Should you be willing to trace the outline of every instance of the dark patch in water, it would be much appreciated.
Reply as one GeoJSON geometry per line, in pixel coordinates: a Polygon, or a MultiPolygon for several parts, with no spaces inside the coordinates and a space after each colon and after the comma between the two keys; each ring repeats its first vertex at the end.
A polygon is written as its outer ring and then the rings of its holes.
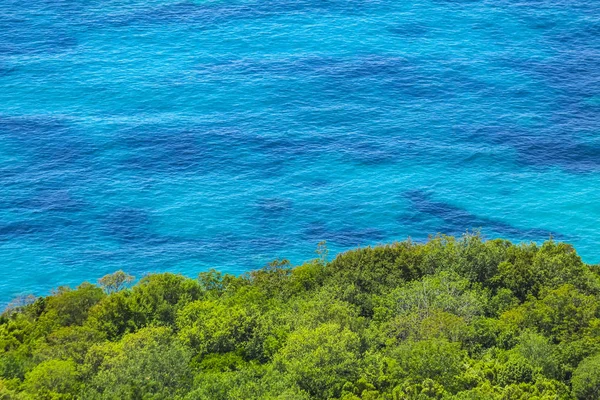
{"type": "Polygon", "coordinates": [[[416,23],[407,23],[398,25],[388,28],[388,31],[395,35],[400,36],[404,38],[414,38],[425,37],[430,31],[430,29],[424,25],[416,23]]]}
{"type": "Polygon", "coordinates": [[[215,63],[200,65],[197,70],[199,74],[211,76],[218,75],[263,75],[286,76],[306,80],[320,88],[318,92],[319,98],[327,104],[337,103],[346,98],[362,97],[376,89],[381,90],[397,101],[412,98],[442,98],[455,97],[457,93],[474,92],[485,94],[491,90],[487,83],[479,81],[461,70],[465,67],[459,62],[452,63],[445,60],[432,60],[426,61],[401,57],[385,56],[374,54],[363,54],[352,57],[315,57],[291,58],[280,60],[264,60],[248,59],[222,60],[215,63]],[[448,66],[445,68],[438,68],[433,72],[429,65],[432,61],[448,66]]]}
{"type": "Polygon", "coordinates": [[[35,164],[40,167],[53,167],[64,168],[66,164],[83,159],[93,154],[97,149],[86,141],[84,136],[72,131],[69,126],[54,118],[38,117],[0,117],[0,138],[5,137],[15,142],[23,148],[24,152],[29,153],[34,156],[35,164]]]}
{"type": "Polygon", "coordinates": [[[567,132],[554,132],[552,128],[542,127],[530,130],[515,126],[509,127],[485,127],[465,128],[463,133],[467,133],[466,139],[474,141],[485,141],[491,144],[509,146],[517,152],[517,162],[524,165],[540,167],[560,167],[569,172],[576,173],[588,173],[600,170],[600,144],[580,142],[567,132]]]}
{"type": "Polygon", "coordinates": [[[368,244],[372,244],[379,241],[383,241],[386,237],[385,233],[379,229],[371,228],[357,228],[348,226],[344,226],[340,228],[332,229],[323,223],[318,222],[308,225],[302,232],[303,239],[307,241],[316,243],[325,240],[344,247],[359,246],[368,244]]]}
{"type": "Polygon", "coordinates": [[[195,136],[186,132],[176,133],[155,133],[143,131],[137,134],[135,133],[125,137],[123,141],[131,153],[125,163],[126,167],[133,169],[138,169],[143,171],[164,172],[176,172],[197,171],[202,168],[208,157],[208,147],[202,147],[197,141],[195,136]]]}
{"type": "Polygon", "coordinates": [[[396,57],[386,57],[375,55],[363,55],[350,58],[343,58],[312,56],[299,58],[293,57],[285,59],[271,59],[261,60],[245,58],[241,59],[222,60],[211,64],[203,64],[198,67],[198,72],[213,74],[217,73],[222,74],[230,73],[234,74],[249,75],[266,73],[281,74],[295,76],[299,75],[321,77],[333,77],[338,76],[348,78],[370,77],[376,75],[395,75],[413,66],[407,59],[396,57]]]}
{"type": "Polygon", "coordinates": [[[256,207],[263,213],[267,215],[275,215],[275,216],[287,213],[292,209],[292,201],[288,199],[274,198],[265,198],[260,200],[256,203],[256,207]]]}
{"type": "Polygon", "coordinates": [[[10,67],[6,65],[0,61],[0,77],[4,77],[9,75],[18,69],[15,67],[10,67]]]}
{"type": "Polygon", "coordinates": [[[212,251],[225,251],[235,253],[239,253],[247,251],[256,253],[265,251],[270,252],[285,247],[287,243],[283,238],[272,235],[254,235],[251,237],[242,237],[232,234],[224,234],[210,239],[203,242],[206,249],[212,251]]]}
{"type": "MultiPolygon", "coordinates": [[[[67,189],[85,183],[87,186],[94,175],[103,176],[107,164],[103,163],[92,169],[96,165],[95,158],[98,148],[88,140],[87,136],[78,131],[73,130],[69,126],[54,118],[34,117],[0,117],[0,139],[19,157],[10,165],[2,168],[3,173],[0,177],[0,183],[12,188],[18,187],[27,192],[28,197],[36,196],[35,190],[44,190],[67,189]]],[[[16,196],[22,198],[21,194],[16,196]]]]}
{"type": "Polygon", "coordinates": [[[324,155],[335,155],[346,161],[367,165],[376,165],[393,163],[402,157],[401,148],[394,148],[388,139],[383,139],[361,134],[344,135],[314,135],[296,139],[280,138],[273,139],[267,138],[260,138],[256,144],[256,150],[262,152],[269,157],[278,158],[282,161],[295,158],[305,158],[311,155],[315,156],[324,155]]]}
{"type": "Polygon", "coordinates": [[[238,20],[249,20],[265,18],[288,14],[316,12],[320,13],[338,11],[349,13],[354,13],[378,2],[353,0],[345,1],[298,0],[264,0],[251,3],[237,4],[204,4],[187,1],[148,8],[142,11],[131,14],[112,15],[104,23],[118,26],[129,25],[170,24],[184,24],[188,26],[192,25],[204,28],[212,28],[230,22],[238,20]]]}
{"type": "Polygon", "coordinates": [[[558,25],[557,21],[549,19],[540,19],[539,16],[534,16],[526,20],[526,22],[529,28],[537,30],[550,30],[554,28],[558,25]]]}
{"type": "Polygon", "coordinates": [[[44,215],[28,220],[24,220],[0,224],[0,241],[18,240],[24,238],[35,240],[38,243],[43,242],[47,244],[53,242],[58,242],[66,240],[72,240],[77,236],[89,234],[90,226],[86,221],[80,220],[75,220],[58,216],[53,216],[44,215]]]}
{"type": "Polygon", "coordinates": [[[44,232],[46,229],[40,224],[23,221],[16,222],[9,222],[11,223],[0,224],[0,240],[6,241],[9,240],[18,239],[22,236],[37,235],[44,232]]]}
{"type": "Polygon", "coordinates": [[[58,121],[57,119],[48,117],[6,117],[0,115],[0,135],[4,134],[21,135],[31,135],[32,133],[45,132],[65,129],[65,125],[58,121]]]}
{"type": "Polygon", "coordinates": [[[15,156],[10,162],[0,168],[0,182],[4,190],[0,207],[19,217],[20,221],[2,227],[2,237],[7,238],[31,237],[43,243],[59,242],[63,240],[75,240],[80,237],[87,237],[91,232],[91,228],[83,215],[94,207],[77,195],[82,184],[87,189],[96,174],[101,174],[102,167],[90,170],[91,161],[95,148],[85,141],[85,136],[73,131],[66,125],[54,118],[32,117],[0,117],[0,139],[15,156]]]}
{"type": "Polygon", "coordinates": [[[121,133],[119,143],[123,145],[128,152],[122,166],[144,172],[184,172],[205,173],[217,171],[246,175],[250,178],[267,178],[281,176],[289,164],[295,160],[304,159],[315,159],[321,156],[334,157],[346,162],[368,165],[393,164],[400,159],[416,155],[412,141],[391,137],[395,132],[379,137],[369,133],[318,132],[292,137],[284,133],[277,135],[265,135],[233,129],[217,129],[213,127],[196,126],[184,131],[170,130],[160,126],[150,128],[132,129],[121,133]],[[243,149],[236,152],[231,149],[243,149]]]}
{"type": "Polygon", "coordinates": [[[557,165],[572,173],[583,173],[597,171],[600,169],[600,146],[575,142],[571,140],[563,140],[550,138],[546,140],[542,139],[537,139],[529,140],[525,139],[519,142],[513,143],[513,145],[519,152],[519,158],[521,162],[528,164],[544,166],[550,166],[557,165]]]}
{"type": "Polygon", "coordinates": [[[600,60],[594,53],[599,52],[590,49],[587,44],[581,44],[581,48],[572,50],[579,54],[575,57],[569,54],[561,54],[552,58],[543,61],[531,60],[526,61],[510,60],[509,65],[517,69],[525,72],[536,78],[544,80],[550,87],[561,90],[570,95],[574,95],[576,99],[581,96],[596,94],[598,89],[600,89],[600,60]]]}
{"type": "MultiPolygon", "coordinates": [[[[579,146],[577,138],[583,133],[595,135],[600,128],[600,115],[598,108],[587,101],[600,93],[600,36],[596,34],[600,31],[600,27],[592,26],[588,28],[594,37],[583,37],[587,34],[580,34],[571,30],[563,31],[549,38],[549,46],[558,50],[554,57],[541,60],[537,59],[528,60],[508,58],[502,60],[503,65],[527,75],[535,81],[537,85],[553,91],[555,95],[549,101],[547,97],[539,100],[550,110],[544,115],[539,116],[546,119],[544,125],[536,129],[541,141],[546,140],[553,144],[560,142],[568,145],[559,147],[571,148],[579,146]]],[[[588,159],[584,164],[590,164],[588,159]]],[[[529,134],[535,135],[536,131],[529,134]]],[[[584,154],[589,152],[584,149],[584,154]]]]}
{"type": "Polygon", "coordinates": [[[326,187],[330,185],[330,181],[325,179],[315,179],[310,182],[310,186],[316,188],[326,187]]]}
{"type": "Polygon", "coordinates": [[[404,197],[409,200],[412,212],[408,213],[400,218],[399,221],[410,226],[418,225],[424,223],[432,217],[442,220],[442,224],[438,226],[438,232],[450,235],[461,235],[468,231],[483,229],[484,231],[491,231],[500,235],[514,238],[538,240],[547,239],[552,236],[556,238],[561,238],[556,233],[542,229],[535,228],[531,229],[524,229],[518,228],[506,223],[488,218],[475,215],[464,209],[445,202],[434,201],[431,195],[424,191],[420,190],[415,190],[404,193],[404,197]]]}
{"type": "Polygon", "coordinates": [[[7,55],[11,56],[20,55],[31,55],[45,53],[52,54],[72,49],[78,45],[77,39],[64,29],[56,26],[41,26],[25,19],[3,17],[0,14],[0,25],[2,28],[0,35],[0,55],[7,55]]]}
{"type": "Polygon", "coordinates": [[[101,230],[103,234],[113,237],[122,242],[127,243],[137,243],[141,244],[155,241],[157,238],[150,230],[150,225],[151,221],[149,213],[143,210],[134,208],[122,208],[113,211],[104,218],[103,225],[101,230]]]}
{"type": "Polygon", "coordinates": [[[37,212],[58,212],[62,213],[67,212],[77,212],[90,210],[91,206],[88,203],[81,199],[74,197],[69,191],[64,189],[51,189],[43,188],[35,193],[25,201],[14,205],[17,206],[15,207],[37,212]]]}
{"type": "Polygon", "coordinates": [[[268,237],[276,232],[281,232],[281,226],[290,220],[293,216],[292,212],[293,208],[293,204],[291,200],[283,198],[263,198],[253,204],[246,219],[253,222],[256,228],[255,233],[258,237],[268,237]]]}
{"type": "Polygon", "coordinates": [[[299,147],[294,147],[288,140],[264,138],[254,134],[241,132],[231,129],[218,129],[200,126],[191,127],[185,130],[167,129],[160,126],[129,129],[120,133],[119,143],[128,151],[122,165],[126,168],[133,169],[141,173],[189,173],[200,174],[229,172],[234,175],[245,175],[249,178],[267,178],[281,175],[285,162],[299,147]],[[246,149],[242,152],[231,151],[232,149],[246,149]]]}
{"type": "Polygon", "coordinates": [[[366,137],[359,135],[354,135],[351,137],[342,138],[334,140],[328,151],[329,154],[340,154],[342,159],[347,161],[365,165],[374,165],[391,164],[397,161],[403,156],[400,151],[402,149],[395,149],[388,143],[383,142],[379,139],[366,137]]]}

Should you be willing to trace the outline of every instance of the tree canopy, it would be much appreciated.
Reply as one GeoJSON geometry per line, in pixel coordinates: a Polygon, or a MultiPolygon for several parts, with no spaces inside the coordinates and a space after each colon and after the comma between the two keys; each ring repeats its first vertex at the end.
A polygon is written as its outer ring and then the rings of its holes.
{"type": "Polygon", "coordinates": [[[98,280],[99,286],[85,283],[74,289],[62,286],[49,296],[13,302],[0,317],[0,399],[215,399],[330,400],[471,399],[600,399],[600,274],[597,266],[585,264],[570,245],[556,242],[514,244],[500,239],[486,241],[476,234],[457,238],[438,235],[425,243],[403,242],[347,251],[328,262],[326,246],[319,244],[317,258],[295,267],[280,259],[263,268],[237,277],[213,270],[200,273],[196,279],[168,273],[148,275],[132,285],[134,278],[121,270],[98,280]]]}

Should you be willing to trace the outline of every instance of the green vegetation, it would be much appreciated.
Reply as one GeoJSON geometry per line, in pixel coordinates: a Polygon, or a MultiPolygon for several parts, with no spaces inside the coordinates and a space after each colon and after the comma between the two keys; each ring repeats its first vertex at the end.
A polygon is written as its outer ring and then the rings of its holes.
{"type": "Polygon", "coordinates": [[[482,399],[600,399],[600,276],[596,267],[584,264],[570,245],[553,242],[515,245],[505,240],[484,241],[475,234],[460,238],[436,237],[423,244],[408,242],[349,251],[328,262],[325,246],[319,246],[319,258],[293,268],[285,261],[274,262],[262,269],[237,277],[213,271],[201,273],[196,280],[173,274],[148,275],[131,287],[133,278],[121,271],[101,279],[98,286],[86,283],[75,289],[61,287],[50,296],[14,304],[0,317],[0,399],[273,399],[287,400],[320,399],[361,400],[440,399],[475,400],[482,399]]]}

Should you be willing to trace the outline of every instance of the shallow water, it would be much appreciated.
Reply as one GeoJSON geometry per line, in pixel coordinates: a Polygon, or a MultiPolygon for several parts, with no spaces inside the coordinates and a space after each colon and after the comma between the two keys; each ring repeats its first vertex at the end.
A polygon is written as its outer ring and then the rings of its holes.
{"type": "Polygon", "coordinates": [[[331,255],[353,247],[410,238],[423,239],[432,233],[457,234],[480,227],[485,236],[538,242],[551,236],[573,243],[587,263],[600,263],[600,3],[594,0],[469,1],[465,0],[379,1],[266,0],[250,1],[47,0],[2,0],[0,10],[0,303],[25,293],[45,294],[58,285],[73,285],[121,269],[139,277],[148,272],[171,271],[193,276],[210,267],[237,274],[283,256],[296,263],[313,257],[317,242],[327,240],[331,255]]]}

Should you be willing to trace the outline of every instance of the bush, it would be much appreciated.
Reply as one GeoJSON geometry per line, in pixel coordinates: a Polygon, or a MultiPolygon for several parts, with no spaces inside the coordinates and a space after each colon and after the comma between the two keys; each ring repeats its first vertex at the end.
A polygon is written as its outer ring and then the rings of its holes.
{"type": "Polygon", "coordinates": [[[581,362],[573,374],[572,383],[574,395],[579,399],[600,399],[600,354],[587,358],[581,362]]]}

